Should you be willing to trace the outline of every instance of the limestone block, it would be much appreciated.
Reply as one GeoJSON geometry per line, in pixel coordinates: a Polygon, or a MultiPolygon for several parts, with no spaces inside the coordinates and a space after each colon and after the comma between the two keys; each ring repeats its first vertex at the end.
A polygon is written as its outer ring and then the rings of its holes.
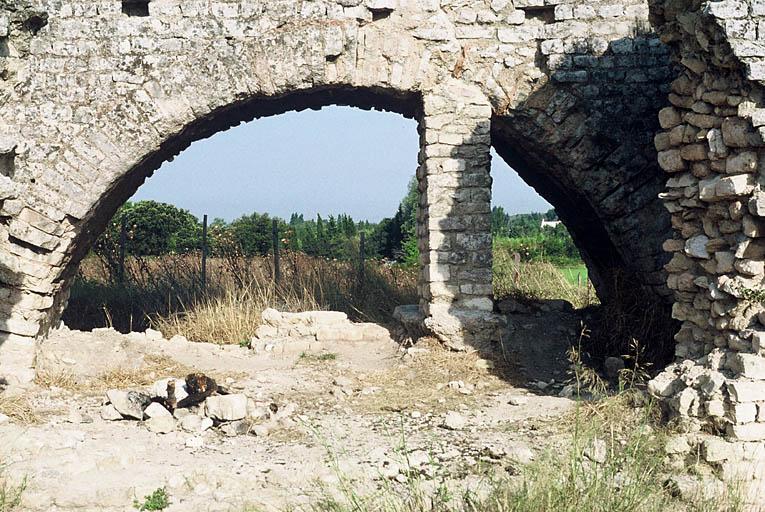
{"type": "Polygon", "coordinates": [[[723,400],[710,400],[705,403],[705,410],[707,414],[711,417],[722,418],[725,414],[725,408],[723,400]]]}
{"type": "Polygon", "coordinates": [[[765,401],[765,382],[741,380],[731,380],[727,384],[727,388],[732,400],[743,403],[746,402],[750,402],[765,401]]]}
{"type": "Polygon", "coordinates": [[[736,424],[743,424],[755,422],[757,417],[757,406],[753,403],[740,403],[738,404],[732,404],[729,412],[729,416],[732,422],[736,424]]]}
{"type": "Polygon", "coordinates": [[[738,260],[735,264],[735,268],[740,272],[745,275],[751,276],[762,275],[765,271],[765,262],[761,261],[749,260],[738,260]]]}
{"type": "Polygon", "coordinates": [[[705,438],[702,444],[702,452],[705,460],[710,463],[721,462],[737,456],[738,452],[735,448],[734,444],[717,437],[710,437],[705,438]]]}
{"type": "Polygon", "coordinates": [[[682,386],[682,382],[673,373],[665,371],[659,374],[650,381],[649,380],[648,389],[653,396],[666,398],[671,396],[682,386]]]}
{"type": "Polygon", "coordinates": [[[206,399],[204,405],[205,415],[211,418],[223,421],[235,421],[245,418],[247,413],[247,397],[242,394],[232,394],[220,396],[211,396],[206,399]]]}
{"type": "Polygon", "coordinates": [[[729,424],[727,427],[727,432],[728,436],[734,439],[742,441],[760,441],[765,440],[765,423],[748,423],[739,425],[729,424]]]}
{"type": "Polygon", "coordinates": [[[752,193],[752,197],[749,200],[749,213],[750,213],[759,217],[765,217],[765,191],[758,189],[752,193]]]}
{"type": "Polygon", "coordinates": [[[334,311],[313,311],[308,313],[310,323],[317,326],[322,325],[341,324],[349,321],[346,313],[334,311]]]}
{"type": "Polygon", "coordinates": [[[757,154],[752,151],[744,151],[737,154],[729,156],[726,163],[726,172],[730,174],[751,173],[756,172],[758,161],[757,154]]]}
{"type": "Polygon", "coordinates": [[[268,308],[261,313],[261,318],[263,322],[274,327],[278,327],[282,321],[282,314],[278,311],[272,308],[268,308]]]}
{"type": "Polygon", "coordinates": [[[709,13],[714,16],[720,19],[727,19],[742,18],[748,16],[748,5],[745,1],[739,0],[725,0],[717,2],[711,2],[708,7],[709,13]]]}
{"type": "Polygon", "coordinates": [[[365,4],[368,9],[375,12],[382,11],[392,11],[398,8],[398,0],[366,0],[365,4]]]}
{"type": "Polygon", "coordinates": [[[751,214],[760,217],[765,217],[765,191],[760,189],[756,189],[753,193],[748,203],[748,209],[751,214]]]}
{"type": "MultiPolygon", "coordinates": [[[[707,149],[706,145],[702,144],[690,144],[682,147],[680,151],[681,151],[681,156],[684,160],[693,161],[702,161],[707,159],[707,149]]],[[[755,164],[756,166],[756,159],[755,164]]]]}
{"type": "Polygon", "coordinates": [[[255,337],[259,339],[270,339],[274,338],[278,336],[278,329],[270,325],[261,325],[256,329],[255,333],[255,337]]]}
{"type": "Polygon", "coordinates": [[[721,178],[720,176],[716,176],[711,178],[704,180],[699,181],[698,185],[699,189],[699,199],[703,201],[713,201],[717,199],[717,192],[716,194],[717,184],[720,182],[721,178]]]}
{"type": "Polygon", "coordinates": [[[710,158],[717,159],[725,158],[728,154],[728,148],[724,142],[721,130],[716,128],[713,128],[708,131],[706,136],[709,148],[709,154],[710,158]]]}
{"type": "Polygon", "coordinates": [[[765,380],[765,358],[754,354],[736,354],[733,358],[731,363],[734,370],[735,370],[742,376],[749,379],[758,380],[765,380]]]}
{"type": "Polygon", "coordinates": [[[715,187],[715,197],[719,199],[729,198],[733,197],[746,195],[753,191],[755,183],[755,180],[753,176],[749,174],[740,174],[742,175],[728,176],[721,178],[715,187]]]}
{"type": "Polygon", "coordinates": [[[717,264],[716,269],[716,273],[725,273],[732,272],[734,268],[734,264],[735,258],[733,253],[726,251],[719,251],[715,253],[715,259],[717,264]]]}
{"type": "Polygon", "coordinates": [[[554,11],[554,16],[556,21],[565,20],[574,18],[573,6],[568,4],[560,4],[555,6],[554,11]]]}
{"type": "Polygon", "coordinates": [[[391,338],[390,332],[384,327],[377,324],[371,323],[364,323],[362,324],[358,324],[358,327],[362,329],[363,334],[362,338],[365,340],[383,340],[391,338]]]}
{"type": "Polygon", "coordinates": [[[659,152],[658,157],[659,164],[662,169],[668,172],[677,172],[685,169],[685,163],[682,158],[680,150],[673,149],[659,152]]]}
{"type": "Polygon", "coordinates": [[[750,125],[747,120],[737,117],[731,117],[725,119],[722,123],[722,127],[721,129],[724,143],[730,147],[735,147],[744,148],[750,146],[752,133],[750,125]]]}
{"type": "Polygon", "coordinates": [[[757,238],[765,236],[765,221],[759,218],[754,218],[746,214],[742,220],[742,230],[745,235],[753,238],[757,238]]]}

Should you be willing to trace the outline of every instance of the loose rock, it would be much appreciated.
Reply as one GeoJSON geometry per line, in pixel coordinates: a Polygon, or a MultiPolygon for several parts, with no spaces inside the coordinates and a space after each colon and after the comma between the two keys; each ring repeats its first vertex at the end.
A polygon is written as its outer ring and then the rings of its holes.
{"type": "Polygon", "coordinates": [[[215,396],[208,397],[205,401],[205,416],[222,421],[233,421],[240,420],[246,417],[247,413],[247,397],[242,394],[231,394],[233,395],[215,396]]]}
{"type": "Polygon", "coordinates": [[[109,390],[106,394],[110,402],[121,415],[128,418],[139,420],[143,420],[143,411],[151,402],[151,398],[146,394],[134,391],[109,390]]]}

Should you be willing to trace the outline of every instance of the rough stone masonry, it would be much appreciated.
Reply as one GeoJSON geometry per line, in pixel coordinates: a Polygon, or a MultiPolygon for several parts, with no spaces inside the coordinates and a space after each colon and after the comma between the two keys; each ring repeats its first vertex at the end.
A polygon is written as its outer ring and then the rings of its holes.
{"type": "Polygon", "coordinates": [[[390,110],[418,120],[420,137],[418,237],[421,251],[420,306],[425,326],[451,345],[491,339],[502,324],[491,303],[490,152],[492,147],[555,206],[583,254],[602,300],[618,296],[621,281],[642,288],[650,301],[669,304],[682,327],[677,335],[676,362],[651,387],[691,428],[708,428],[753,447],[765,438],[765,309],[762,305],[765,251],[765,193],[762,189],[765,60],[765,3],[761,1],[617,0],[129,0],[0,0],[0,283],[0,370],[18,379],[31,378],[35,343],[57,322],[79,262],[114,212],[161,163],[197,140],[252,118],[333,104],[390,110]]]}

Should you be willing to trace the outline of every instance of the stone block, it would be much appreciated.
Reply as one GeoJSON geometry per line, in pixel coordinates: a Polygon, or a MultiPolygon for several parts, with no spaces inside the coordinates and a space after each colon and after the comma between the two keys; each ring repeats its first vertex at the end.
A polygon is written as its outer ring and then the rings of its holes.
{"type": "Polygon", "coordinates": [[[247,414],[247,397],[242,394],[229,394],[231,395],[211,396],[206,399],[204,405],[205,415],[210,418],[222,421],[235,421],[245,418],[247,414]]]}
{"type": "Polygon", "coordinates": [[[752,151],[744,151],[734,155],[728,156],[726,164],[726,172],[732,174],[753,173],[757,171],[758,162],[758,158],[756,153],[752,151]]]}
{"type": "Polygon", "coordinates": [[[730,117],[725,119],[722,123],[721,129],[724,143],[729,147],[733,147],[744,148],[750,146],[752,129],[749,122],[745,119],[737,117],[730,117]]]}
{"type": "Polygon", "coordinates": [[[749,423],[740,425],[728,424],[726,431],[728,436],[733,439],[743,441],[761,441],[765,440],[765,423],[749,423]]]}
{"type": "Polygon", "coordinates": [[[691,238],[686,241],[684,250],[686,255],[696,258],[709,259],[710,255],[707,248],[707,244],[709,243],[709,238],[705,235],[698,235],[691,238]]]}
{"type": "Polygon", "coordinates": [[[729,411],[729,417],[732,422],[736,424],[743,424],[756,422],[757,416],[757,406],[753,403],[739,403],[737,404],[732,404],[729,411]]]}
{"type": "Polygon", "coordinates": [[[671,150],[662,151],[658,153],[658,159],[660,167],[667,172],[677,172],[685,169],[686,165],[682,158],[680,150],[673,149],[671,150]]]}
{"type": "Polygon", "coordinates": [[[756,381],[734,380],[727,383],[727,388],[731,398],[733,401],[742,403],[747,402],[765,401],[765,381],[756,381]]]}
{"type": "Polygon", "coordinates": [[[665,107],[659,111],[659,118],[660,126],[664,129],[670,129],[680,124],[682,121],[681,115],[679,113],[674,107],[665,107]]]}
{"type": "Polygon", "coordinates": [[[738,454],[734,444],[717,437],[706,437],[702,443],[702,452],[705,461],[712,463],[717,463],[736,457],[738,454]]]}
{"type": "Polygon", "coordinates": [[[738,372],[742,376],[748,379],[765,381],[765,358],[755,354],[736,354],[732,359],[731,364],[734,370],[738,372]]]}
{"type": "Polygon", "coordinates": [[[739,175],[722,177],[715,187],[715,198],[722,199],[746,195],[753,191],[755,183],[755,180],[753,176],[749,174],[741,174],[739,175]]]}

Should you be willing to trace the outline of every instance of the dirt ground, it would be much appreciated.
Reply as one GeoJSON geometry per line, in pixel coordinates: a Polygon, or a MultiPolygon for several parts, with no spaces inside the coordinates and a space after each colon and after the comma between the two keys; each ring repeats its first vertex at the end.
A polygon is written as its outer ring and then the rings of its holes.
{"type": "Polygon", "coordinates": [[[574,402],[558,396],[568,368],[565,353],[579,326],[576,315],[551,311],[511,316],[512,333],[489,361],[486,354],[450,353],[428,339],[406,351],[393,342],[278,343],[261,353],[242,347],[193,343],[177,338],[170,341],[140,334],[123,335],[107,329],[93,332],[55,331],[38,356],[38,382],[31,390],[5,389],[0,399],[10,418],[0,422],[0,460],[7,464],[6,475],[28,481],[22,511],[102,511],[133,510],[133,502],[164,486],[170,497],[170,511],[218,511],[277,510],[309,504],[326,492],[336,492],[344,481],[363,493],[403,481],[410,470],[424,473],[430,483],[478,490],[490,472],[514,473],[518,465],[529,461],[557,441],[548,426],[572,408],[574,402]],[[178,429],[162,435],[149,431],[143,421],[106,421],[99,414],[108,388],[141,390],[162,377],[182,377],[190,371],[205,372],[231,392],[242,393],[276,417],[267,427],[232,437],[216,426],[201,433],[178,429]]]}

